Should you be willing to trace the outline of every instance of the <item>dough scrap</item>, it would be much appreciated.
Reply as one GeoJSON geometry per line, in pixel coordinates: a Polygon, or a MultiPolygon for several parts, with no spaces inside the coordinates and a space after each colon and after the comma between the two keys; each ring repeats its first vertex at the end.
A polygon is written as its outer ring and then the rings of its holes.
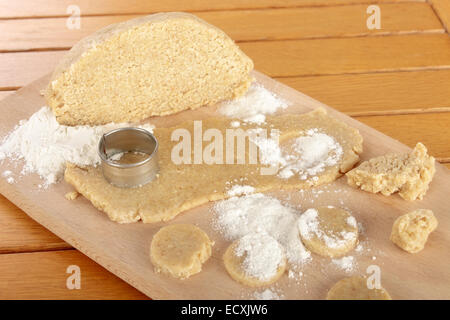
{"type": "Polygon", "coordinates": [[[241,96],[247,91],[253,79],[249,72],[253,69],[253,63],[224,32],[191,14],[178,12],[153,14],[108,26],[81,40],[66,54],[55,69],[45,93],[46,102],[55,115],[58,122],[65,125],[98,125],[113,122],[136,122],[155,115],[166,115],[189,109],[196,109],[205,105],[213,105],[220,101],[241,96]]]}
{"type": "Polygon", "coordinates": [[[410,154],[389,154],[371,159],[362,163],[357,167],[346,174],[349,185],[360,188],[365,191],[376,193],[380,192],[384,195],[390,195],[396,192],[403,198],[410,201],[423,198],[435,173],[435,161],[434,157],[428,155],[426,147],[422,143],[418,143],[410,154]]]}
{"type": "MultiPolygon", "coordinates": [[[[305,134],[310,128],[317,128],[322,132],[331,136],[342,146],[342,157],[336,165],[327,167],[321,173],[302,181],[297,174],[285,180],[277,175],[261,175],[260,170],[268,166],[259,164],[229,164],[175,164],[171,157],[171,150],[180,142],[171,140],[171,134],[177,129],[185,129],[193,137],[194,123],[190,121],[171,128],[155,128],[154,133],[159,142],[159,178],[139,188],[128,189],[115,187],[107,182],[102,175],[100,167],[89,167],[83,168],[68,164],[65,173],[65,180],[92,203],[98,209],[106,213],[111,220],[122,223],[134,222],[139,220],[148,223],[171,220],[181,212],[211,201],[221,200],[229,197],[228,192],[230,182],[237,181],[255,188],[255,192],[262,192],[271,190],[308,188],[333,181],[352,168],[357,161],[362,150],[362,137],[357,130],[327,115],[324,109],[320,108],[308,113],[277,116],[268,116],[264,125],[247,124],[239,129],[266,128],[269,133],[273,129],[280,129],[280,144],[286,143],[298,136],[305,134]]],[[[203,132],[210,128],[220,130],[225,138],[227,128],[232,128],[233,119],[221,118],[210,118],[202,121],[203,132]]],[[[248,148],[246,148],[246,159],[248,159],[248,148]]]]}
{"type": "Polygon", "coordinates": [[[411,253],[416,253],[423,250],[428,238],[429,234],[437,228],[438,222],[431,210],[419,209],[401,216],[397,218],[393,225],[391,235],[390,237],[391,241],[404,250],[411,253]]]}
{"type": "Polygon", "coordinates": [[[78,198],[79,194],[77,191],[71,191],[73,192],[69,192],[65,194],[65,198],[68,200],[76,200],[74,199],[78,198]]]}
{"type": "Polygon", "coordinates": [[[367,285],[367,279],[359,276],[355,276],[353,277],[345,278],[337,282],[328,292],[326,299],[329,300],[392,300],[389,294],[384,288],[375,289],[369,289],[367,285]]]}
{"type": "Polygon", "coordinates": [[[173,224],[161,228],[154,236],[151,243],[150,252],[150,257],[156,272],[160,272],[181,279],[185,279],[201,271],[203,263],[207,261],[211,255],[213,243],[202,229],[190,224],[173,224]]]}
{"type": "Polygon", "coordinates": [[[330,207],[320,207],[316,209],[309,209],[300,216],[298,224],[300,237],[306,248],[313,252],[322,256],[332,257],[332,258],[341,256],[354,249],[358,241],[358,228],[356,220],[351,214],[344,210],[339,208],[328,206],[330,207]]]}
{"type": "MultiPolygon", "coordinates": [[[[277,245],[282,255],[282,257],[274,273],[269,276],[264,277],[257,274],[250,274],[245,265],[249,264],[248,257],[249,253],[245,250],[239,254],[237,254],[240,243],[243,238],[234,241],[227,249],[223,257],[224,264],[227,271],[231,278],[240,283],[252,287],[257,287],[269,285],[276,282],[284,273],[286,269],[287,262],[283,247],[274,239],[267,235],[265,236],[268,237],[277,245]]],[[[257,240],[252,242],[252,247],[258,246],[257,240]]],[[[251,234],[243,237],[251,237],[251,234]]],[[[252,250],[250,247],[245,249],[252,250]]],[[[255,251],[253,255],[257,254],[255,251]]],[[[269,250],[267,247],[265,250],[269,250]]],[[[264,265],[263,267],[268,267],[264,265]]],[[[263,247],[262,251],[264,251],[263,247]]]]}

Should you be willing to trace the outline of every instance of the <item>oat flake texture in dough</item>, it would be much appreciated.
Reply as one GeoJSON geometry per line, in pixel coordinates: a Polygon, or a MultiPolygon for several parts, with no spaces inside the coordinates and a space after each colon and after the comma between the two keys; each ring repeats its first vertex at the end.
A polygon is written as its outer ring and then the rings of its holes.
{"type": "Polygon", "coordinates": [[[317,254],[334,258],[345,254],[355,248],[358,240],[358,229],[356,219],[346,211],[341,208],[331,207],[320,207],[316,209],[308,209],[301,215],[298,222],[299,232],[304,244],[308,249],[317,254]]]}
{"type": "Polygon", "coordinates": [[[257,287],[271,284],[277,281],[283,274],[286,269],[286,258],[284,248],[272,237],[267,234],[255,233],[251,233],[233,242],[226,251],[223,257],[225,267],[229,275],[236,281],[248,286],[257,287]]]}
{"type": "Polygon", "coordinates": [[[424,249],[424,247],[428,239],[429,234],[437,228],[438,222],[431,210],[419,209],[401,216],[396,219],[393,225],[390,238],[397,246],[410,253],[417,253],[424,249]]]}
{"type": "Polygon", "coordinates": [[[137,122],[148,117],[166,115],[189,109],[194,109],[207,105],[213,105],[220,101],[241,96],[247,91],[253,79],[250,74],[254,64],[224,32],[191,14],[179,12],[175,13],[160,13],[134,19],[117,24],[108,26],[85,38],[72,47],[56,68],[45,92],[46,101],[53,111],[59,123],[67,125],[97,125],[112,122],[137,122]]]}
{"type": "MultiPolygon", "coordinates": [[[[275,174],[269,175],[260,175],[260,169],[268,166],[259,164],[194,164],[175,164],[171,159],[171,150],[179,142],[171,140],[171,133],[178,128],[187,129],[193,137],[193,122],[186,122],[172,128],[154,128],[154,133],[160,143],[159,156],[160,173],[158,178],[142,187],[129,189],[114,187],[105,180],[99,168],[68,165],[65,174],[65,180],[92,203],[98,209],[105,212],[111,220],[124,223],[141,220],[146,223],[171,220],[181,212],[208,202],[228,198],[229,182],[242,180],[242,184],[253,187],[255,192],[283,189],[303,189],[331,182],[353,167],[362,151],[362,137],[357,130],[327,115],[325,110],[320,108],[308,113],[267,117],[266,123],[259,127],[269,129],[280,128],[280,144],[288,143],[297,137],[305,134],[309,129],[316,128],[322,132],[333,137],[342,147],[343,152],[338,163],[326,168],[315,176],[302,180],[297,174],[285,179],[275,174]]],[[[202,122],[205,131],[209,128],[219,129],[225,137],[225,131],[233,120],[210,118],[202,122]]],[[[256,128],[255,124],[248,124],[248,128],[256,128]]]]}
{"type": "Polygon", "coordinates": [[[349,185],[360,188],[365,191],[375,193],[379,192],[386,196],[398,192],[403,199],[411,201],[417,199],[421,200],[425,195],[427,191],[435,173],[435,158],[427,154],[427,149],[421,142],[417,144],[412,152],[403,154],[388,154],[374,158],[364,162],[357,167],[346,174],[349,185]]]}
{"type": "Polygon", "coordinates": [[[150,258],[155,268],[155,271],[170,275],[176,278],[185,279],[201,271],[202,265],[211,257],[213,243],[204,231],[194,225],[188,224],[173,224],[161,228],[153,237],[150,249],[150,258]]]}
{"type": "Polygon", "coordinates": [[[355,277],[346,278],[339,281],[329,290],[326,299],[329,300],[391,300],[389,293],[383,288],[378,288],[369,289],[367,283],[367,279],[359,276],[353,276],[355,277]]]}

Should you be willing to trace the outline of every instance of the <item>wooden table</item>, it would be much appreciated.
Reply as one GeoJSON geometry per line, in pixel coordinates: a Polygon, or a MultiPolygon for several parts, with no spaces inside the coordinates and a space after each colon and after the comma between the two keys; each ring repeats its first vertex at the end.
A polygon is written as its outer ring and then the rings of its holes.
{"type": "MultiPolygon", "coordinates": [[[[87,0],[0,0],[0,99],[52,70],[58,60],[76,41],[103,26],[145,14],[163,11],[189,11],[225,30],[254,61],[257,69],[413,147],[417,141],[422,141],[436,158],[450,168],[450,82],[450,0],[226,0],[191,1],[87,0]],[[370,4],[378,4],[381,14],[381,29],[368,30],[366,21],[369,16],[366,11],[370,4]],[[77,5],[81,12],[81,29],[68,29],[68,5],[77,5]]],[[[107,271],[35,222],[0,194],[0,299],[147,299],[144,295],[107,271]],[[72,264],[81,268],[81,290],[67,290],[67,269],[72,264]]]]}

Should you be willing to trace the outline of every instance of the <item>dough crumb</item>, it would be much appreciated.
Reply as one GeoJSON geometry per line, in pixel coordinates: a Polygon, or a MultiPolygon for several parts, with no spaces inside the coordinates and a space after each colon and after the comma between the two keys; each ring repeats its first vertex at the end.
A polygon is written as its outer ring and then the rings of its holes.
{"type": "Polygon", "coordinates": [[[384,195],[390,195],[396,192],[403,198],[410,201],[423,198],[427,191],[435,172],[435,161],[434,157],[428,155],[426,147],[422,143],[418,143],[410,154],[388,154],[365,161],[356,168],[350,171],[346,174],[349,185],[360,188],[365,191],[376,193],[380,192],[384,195]]]}
{"type": "Polygon", "coordinates": [[[76,191],[71,191],[73,192],[69,192],[65,194],[65,198],[68,200],[75,200],[79,195],[80,194],[76,191]]]}
{"type": "Polygon", "coordinates": [[[397,218],[393,225],[392,232],[390,237],[391,241],[404,250],[411,253],[416,253],[423,250],[428,238],[429,234],[437,228],[438,222],[431,210],[419,209],[401,216],[397,218]]]}

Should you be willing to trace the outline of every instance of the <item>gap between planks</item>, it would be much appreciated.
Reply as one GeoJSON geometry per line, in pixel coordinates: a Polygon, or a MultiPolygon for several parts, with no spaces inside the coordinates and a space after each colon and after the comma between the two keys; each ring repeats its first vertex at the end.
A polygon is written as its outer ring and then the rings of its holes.
{"type": "MultiPolygon", "coordinates": [[[[445,34],[428,34],[426,35],[408,35],[384,37],[374,37],[304,40],[299,40],[241,43],[241,48],[254,60],[256,69],[272,77],[280,78],[324,75],[373,73],[401,71],[435,70],[450,69],[450,38],[445,34]],[[349,52],[348,48],[353,48],[349,52]]],[[[45,51],[39,52],[0,53],[0,71],[4,75],[0,80],[0,87],[20,87],[45,74],[52,70],[66,51],[45,51]]]]}
{"type": "Polygon", "coordinates": [[[1,276],[0,287],[0,299],[148,299],[146,296],[81,253],[76,250],[64,250],[62,251],[54,251],[0,255],[0,272],[1,276]],[[81,290],[69,290],[66,285],[66,281],[71,274],[67,272],[67,268],[72,265],[80,267],[81,285],[81,290]]]}
{"type": "MultiPolygon", "coordinates": [[[[446,163],[450,163],[450,137],[447,133],[448,125],[450,122],[450,112],[442,114],[424,114],[418,115],[384,116],[354,117],[358,120],[412,147],[419,141],[423,142],[429,150],[430,154],[434,155],[439,161],[446,163]]],[[[0,195],[0,224],[8,226],[0,235],[0,244],[1,252],[25,252],[44,251],[51,247],[57,252],[59,248],[71,248],[71,246],[41,226],[36,223],[13,204],[0,195]]]]}
{"type": "MultiPolygon", "coordinates": [[[[208,1],[208,5],[213,6],[208,8],[204,7],[201,1],[176,1],[152,2],[148,1],[144,2],[138,0],[126,2],[126,6],[121,5],[125,2],[120,0],[113,1],[109,0],[99,1],[93,2],[89,0],[77,0],[76,3],[80,8],[82,17],[96,17],[116,15],[152,14],[152,13],[172,11],[183,11],[193,13],[228,11],[256,10],[301,8],[319,8],[333,6],[364,5],[383,4],[414,3],[426,3],[428,0],[314,0],[289,0],[281,1],[277,0],[261,1],[253,1],[229,0],[224,2],[220,0],[208,1]],[[134,7],[141,7],[136,11],[134,7]],[[112,8],[108,11],[104,8],[112,8]]],[[[68,6],[74,4],[73,1],[35,1],[35,6],[30,6],[28,2],[16,0],[11,7],[1,8],[0,20],[27,19],[66,18],[70,15],[66,12],[68,6]]],[[[1,0],[6,3],[9,0],[1,0]]]]}
{"type": "MultiPolygon", "coordinates": [[[[371,73],[359,74],[342,74],[327,76],[313,76],[297,77],[275,78],[281,82],[322,102],[348,115],[354,116],[416,114],[446,112],[450,111],[450,95],[448,91],[450,84],[450,70],[429,70],[427,71],[371,73]]],[[[0,91],[0,99],[11,94],[15,91],[0,91]]]]}
{"type": "MultiPolygon", "coordinates": [[[[381,30],[368,30],[366,24],[366,7],[359,5],[355,6],[327,7],[323,9],[269,9],[261,12],[253,10],[235,12],[226,11],[210,13],[204,13],[197,15],[201,18],[225,31],[230,37],[240,43],[262,41],[274,41],[312,39],[334,39],[373,36],[380,36],[445,33],[445,31],[429,4],[425,3],[405,4],[383,4],[380,9],[388,17],[383,22],[381,30]]],[[[120,16],[85,18],[81,21],[81,29],[69,30],[65,25],[66,19],[46,19],[39,21],[30,20],[10,21],[0,22],[0,27],[4,36],[0,44],[0,52],[25,52],[59,50],[68,49],[80,39],[108,25],[128,20],[140,16],[128,15],[120,16]]]]}
{"type": "Polygon", "coordinates": [[[450,32],[450,1],[446,0],[428,0],[437,17],[448,33],[450,32]]]}

